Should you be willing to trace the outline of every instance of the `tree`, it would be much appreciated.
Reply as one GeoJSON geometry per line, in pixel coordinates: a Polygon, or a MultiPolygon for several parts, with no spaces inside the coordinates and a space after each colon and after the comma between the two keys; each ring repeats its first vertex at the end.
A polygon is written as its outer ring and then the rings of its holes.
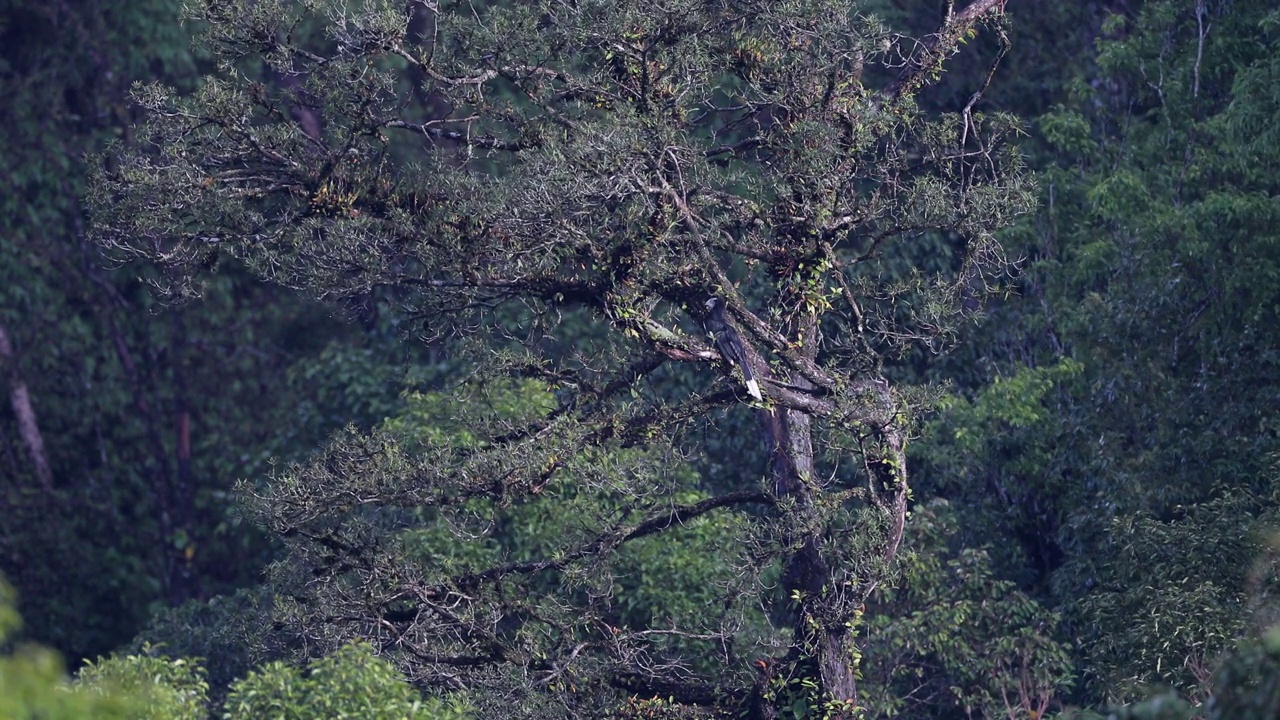
{"type": "Polygon", "coordinates": [[[0,710],[5,718],[17,720],[54,720],[65,719],[198,720],[220,716],[229,720],[253,720],[266,717],[300,720],[336,718],[463,720],[472,716],[464,699],[424,700],[387,661],[376,657],[368,646],[350,645],[312,663],[305,672],[281,662],[263,664],[234,683],[227,701],[211,707],[206,672],[197,659],[164,657],[155,647],[144,647],[140,653],[114,656],[87,663],[72,680],[65,675],[58,653],[38,645],[21,645],[9,653],[7,645],[20,624],[11,587],[0,577],[0,642],[6,642],[6,652],[0,656],[0,710]]]}
{"type": "Polygon", "coordinates": [[[292,467],[252,493],[249,512],[286,542],[288,554],[270,573],[277,621],[294,633],[293,650],[315,655],[363,638],[425,686],[475,689],[480,711],[556,716],[626,712],[626,695],[676,715],[743,709],[755,717],[850,714],[858,703],[856,622],[865,599],[891,573],[911,496],[903,451],[928,389],[888,386],[881,364],[912,346],[942,347],[979,305],[1006,264],[992,233],[1032,206],[1032,188],[1007,138],[1019,130],[1013,118],[973,111],[982,87],[961,112],[931,117],[918,110],[917,97],[979,24],[999,17],[1002,2],[981,0],[947,15],[937,32],[916,42],[840,2],[531,3],[481,9],[468,4],[274,2],[195,2],[190,9],[223,70],[190,98],[150,85],[136,92],[149,113],[139,150],[116,149],[116,165],[96,178],[97,236],[122,257],[142,256],[169,267],[172,293],[193,294],[206,269],[230,257],[273,281],[332,299],[379,293],[473,368],[453,410],[465,431],[406,446],[392,432],[344,433],[312,462],[292,467]],[[636,627],[624,624],[614,591],[624,548],[717,515],[736,515],[749,530],[734,542],[736,573],[700,617],[636,627]],[[765,399],[749,407],[758,418],[763,476],[743,478],[737,488],[694,500],[680,459],[748,399],[738,380],[713,380],[731,369],[696,328],[712,295],[723,298],[765,399]],[[537,557],[461,554],[447,562],[406,551],[407,537],[424,528],[448,529],[454,543],[499,537],[513,511],[546,496],[563,502],[563,529],[537,557]],[[511,375],[536,381],[553,391],[553,400],[499,413],[489,402],[511,375]],[[744,616],[764,604],[774,625],[760,637],[743,632],[744,616]],[[698,670],[671,637],[697,644],[715,670],[698,670]],[[579,324],[597,329],[568,341],[558,331],[579,324]]]}
{"type": "Polygon", "coordinates": [[[1020,719],[1045,717],[1050,707],[1058,704],[1073,682],[1073,666],[1068,647],[1054,640],[1060,618],[1008,581],[996,577],[987,549],[956,547],[959,531],[955,509],[942,500],[916,506],[904,545],[901,574],[893,587],[880,587],[872,596],[865,627],[865,685],[879,687],[870,704],[871,717],[947,718],[952,716],[1020,719]]]}
{"type": "Polygon", "coordinates": [[[182,500],[166,490],[172,478],[148,473],[171,459],[159,441],[168,415],[149,381],[169,368],[155,357],[156,336],[127,318],[134,278],[118,278],[100,266],[100,252],[85,240],[83,155],[127,123],[123,101],[130,77],[146,72],[174,80],[195,75],[184,33],[175,31],[176,6],[163,0],[143,1],[117,11],[93,0],[52,5],[11,0],[0,10],[0,85],[7,100],[0,112],[0,198],[0,356],[12,409],[0,412],[2,517],[0,566],[21,590],[30,633],[78,658],[103,651],[135,632],[146,606],[184,566],[174,536],[193,530],[181,511],[182,500]],[[160,506],[170,522],[160,532],[160,506]],[[101,542],[103,536],[119,539],[111,549],[101,542]],[[101,574],[84,583],[88,566],[101,574]]]}
{"type": "Polygon", "coordinates": [[[136,656],[109,660],[90,666],[73,684],[65,675],[61,659],[55,651],[33,644],[12,645],[14,633],[20,628],[21,622],[15,607],[15,594],[7,582],[0,576],[0,640],[6,652],[0,656],[0,713],[15,720],[71,720],[79,718],[166,720],[197,720],[204,716],[206,687],[199,668],[186,661],[136,656]]]}
{"type": "Polygon", "coordinates": [[[1236,642],[1270,625],[1252,621],[1254,590],[1248,572],[1276,521],[1274,410],[1279,394],[1275,321],[1277,268],[1275,150],[1277,14],[1271,3],[1150,3],[1106,20],[1095,68],[1072,83],[1062,105],[1037,119],[1034,145],[1047,210],[1012,235],[1011,250],[1029,257],[1018,298],[1005,302],[970,345],[986,347],[994,382],[967,386],[918,448],[916,487],[936,489],[969,515],[964,524],[985,544],[995,532],[1005,539],[999,566],[1062,616],[1066,637],[1076,638],[1081,682],[1075,701],[1088,705],[1138,700],[1154,685],[1171,686],[1186,699],[1203,704],[1216,692],[1213,672],[1236,642]]]}
{"type": "Polygon", "coordinates": [[[375,657],[371,647],[356,644],[344,647],[331,656],[313,662],[305,673],[284,663],[267,663],[236,683],[224,707],[226,720],[250,720],[267,717],[295,720],[323,720],[333,718],[367,718],[371,720],[465,720],[469,717],[465,703],[459,700],[425,702],[388,661],[375,657]]]}
{"type": "Polygon", "coordinates": [[[404,350],[380,339],[377,312],[363,312],[369,332],[354,330],[317,303],[301,303],[285,290],[263,284],[239,269],[224,273],[207,290],[204,301],[165,311],[145,289],[155,266],[113,267],[86,237],[86,154],[101,149],[109,136],[131,141],[129,85],[134,78],[160,79],[187,89],[195,88],[202,57],[190,50],[190,27],[180,24],[178,0],[36,2],[3,0],[0,9],[0,201],[0,384],[0,568],[19,589],[27,636],[53,646],[73,664],[100,655],[132,636],[155,608],[253,583],[270,555],[263,537],[228,516],[229,490],[237,478],[262,473],[272,455],[288,460],[306,454],[331,431],[351,422],[366,428],[387,416],[398,402],[399,376],[404,350]]]}

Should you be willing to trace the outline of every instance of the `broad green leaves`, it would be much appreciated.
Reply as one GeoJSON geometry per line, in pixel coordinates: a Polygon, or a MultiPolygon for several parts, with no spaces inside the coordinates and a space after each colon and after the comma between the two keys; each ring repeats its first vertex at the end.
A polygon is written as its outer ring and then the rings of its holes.
{"type": "Polygon", "coordinates": [[[233,684],[224,706],[222,718],[226,720],[255,720],[261,718],[284,720],[465,720],[472,717],[463,700],[423,699],[389,662],[379,658],[370,647],[356,644],[343,647],[330,656],[318,660],[301,669],[279,662],[268,663],[252,671],[249,676],[233,684]]]}

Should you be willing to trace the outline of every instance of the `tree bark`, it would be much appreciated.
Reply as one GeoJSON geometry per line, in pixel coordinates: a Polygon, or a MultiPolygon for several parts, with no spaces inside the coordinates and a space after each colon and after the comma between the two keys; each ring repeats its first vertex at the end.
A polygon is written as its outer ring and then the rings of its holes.
{"type": "Polygon", "coordinates": [[[170,605],[177,606],[199,594],[198,579],[194,570],[194,557],[197,550],[194,535],[195,496],[196,486],[192,467],[191,444],[191,410],[187,399],[189,390],[185,364],[187,340],[185,318],[180,308],[172,311],[173,335],[170,353],[175,396],[176,472],[172,477],[169,493],[171,526],[168,553],[167,583],[170,605]],[[184,538],[181,548],[177,546],[176,541],[179,536],[184,538]]]}
{"type": "MultiPolygon", "coordinates": [[[[824,506],[831,498],[816,477],[813,441],[813,415],[806,409],[779,403],[758,411],[768,450],[773,488],[785,513],[783,545],[791,550],[785,562],[782,584],[789,604],[796,643],[784,661],[817,680],[824,699],[842,703],[851,714],[858,704],[856,631],[851,623],[867,597],[883,578],[878,576],[841,579],[823,553],[822,544],[829,523],[824,506]]],[[[879,379],[855,380],[856,394],[866,397],[866,406],[852,419],[870,429],[862,453],[869,488],[868,500],[884,514],[887,530],[882,551],[886,569],[892,565],[904,531],[908,495],[902,435],[894,410],[895,404],[887,382],[879,379]]],[[[788,330],[805,350],[803,360],[816,365],[819,333],[815,319],[803,318],[788,330]]],[[[817,387],[809,379],[794,372],[786,385],[803,393],[817,387]]],[[[757,718],[776,717],[776,709],[758,701],[753,703],[757,718]]],[[[769,365],[757,362],[757,374],[772,379],[769,365]]],[[[758,354],[749,345],[747,351],[753,358],[758,354]]],[[[779,387],[770,383],[771,393],[779,387]]],[[[837,712],[831,717],[845,717],[837,712]]]]}
{"type": "Polygon", "coordinates": [[[37,478],[45,491],[52,491],[52,476],[42,436],[33,407],[29,391],[5,326],[0,323],[0,364],[3,368],[9,384],[10,403],[17,420],[20,437],[29,454],[37,478]]]}

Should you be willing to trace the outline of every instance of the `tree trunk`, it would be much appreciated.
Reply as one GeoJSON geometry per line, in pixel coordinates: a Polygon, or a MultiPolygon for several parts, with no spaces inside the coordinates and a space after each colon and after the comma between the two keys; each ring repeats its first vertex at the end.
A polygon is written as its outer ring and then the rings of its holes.
{"type": "Polygon", "coordinates": [[[3,369],[9,384],[11,406],[17,420],[20,437],[29,454],[36,475],[44,491],[52,491],[52,476],[43,440],[32,404],[30,394],[4,324],[0,324],[0,365],[3,369]]]}
{"type": "MultiPolygon", "coordinates": [[[[759,410],[767,441],[773,486],[785,512],[783,541],[790,554],[786,559],[782,583],[790,606],[795,641],[786,661],[799,676],[817,680],[822,702],[834,701],[829,717],[853,717],[858,703],[856,630],[853,622],[866,599],[883,578],[879,575],[850,578],[824,558],[822,544],[830,523],[830,502],[835,500],[815,475],[812,416],[804,410],[779,406],[759,410]]],[[[901,429],[896,417],[893,396],[883,379],[854,380],[857,395],[866,397],[866,406],[848,421],[860,423],[870,431],[862,450],[867,479],[869,501],[883,513],[886,525],[882,555],[885,569],[891,567],[902,537],[907,506],[907,490],[901,429]]],[[[809,351],[809,361],[816,361],[818,331],[815,323],[802,321],[791,331],[809,351]]],[[[809,390],[813,384],[796,373],[787,380],[791,387],[809,390]]],[[[777,708],[770,708],[759,717],[775,717],[777,708]]]]}
{"type": "Polygon", "coordinates": [[[789,659],[816,673],[822,691],[827,697],[856,704],[857,698],[853,648],[846,617],[848,598],[831,591],[832,572],[820,550],[825,523],[818,517],[812,441],[812,418],[803,412],[782,408],[769,409],[769,444],[774,485],[779,498],[793,500],[787,512],[792,515],[785,523],[791,534],[784,541],[794,549],[786,562],[783,584],[789,602],[794,602],[792,619],[797,652],[789,659]]]}
{"type": "Polygon", "coordinates": [[[170,353],[175,396],[176,472],[172,477],[169,512],[171,520],[170,541],[166,582],[170,604],[176,606],[198,595],[198,579],[194,571],[194,557],[197,550],[194,534],[195,496],[196,486],[192,468],[191,445],[191,412],[187,399],[186,349],[187,341],[185,318],[181,310],[172,309],[173,335],[170,353]],[[180,548],[176,542],[179,535],[184,539],[180,548]]]}

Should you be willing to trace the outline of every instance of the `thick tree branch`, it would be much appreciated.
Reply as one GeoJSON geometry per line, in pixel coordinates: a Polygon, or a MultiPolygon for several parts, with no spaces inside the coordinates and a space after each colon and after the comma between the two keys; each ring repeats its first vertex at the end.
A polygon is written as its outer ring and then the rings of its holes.
{"type": "Polygon", "coordinates": [[[514,574],[531,574],[549,570],[560,570],[581,559],[599,554],[605,548],[614,549],[629,541],[657,533],[676,525],[686,523],[717,509],[744,504],[772,504],[772,498],[758,490],[734,492],[685,505],[673,505],[670,509],[657,512],[638,523],[601,533],[590,541],[553,559],[509,563],[484,570],[459,576],[447,585],[438,585],[435,592],[428,592],[429,597],[449,592],[449,588],[473,589],[485,583],[492,583],[514,574]]]}
{"type": "Polygon", "coordinates": [[[960,12],[949,14],[939,31],[923,40],[923,49],[914,56],[898,77],[885,91],[885,96],[891,99],[913,93],[928,81],[930,73],[938,71],[946,58],[955,52],[961,40],[983,19],[1003,13],[1007,0],[976,0],[960,12]]]}
{"type": "Polygon", "coordinates": [[[441,140],[447,140],[464,146],[513,152],[518,152],[539,146],[532,139],[506,140],[491,136],[474,136],[468,132],[446,129],[437,125],[442,121],[418,123],[397,120],[386,122],[385,128],[404,129],[441,140]]]}

